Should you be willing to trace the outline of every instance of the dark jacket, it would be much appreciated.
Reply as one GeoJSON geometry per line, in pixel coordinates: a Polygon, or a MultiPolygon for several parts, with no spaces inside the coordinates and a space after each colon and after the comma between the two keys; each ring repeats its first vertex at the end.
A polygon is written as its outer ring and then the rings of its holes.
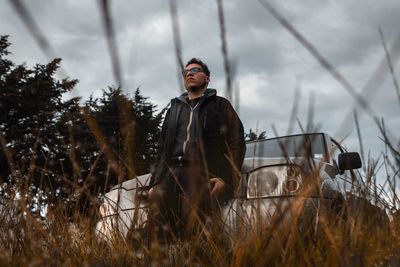
{"type": "MultiPolygon", "coordinates": [[[[227,188],[223,194],[223,199],[231,197],[234,189],[237,185],[245,153],[245,146],[243,126],[239,118],[228,100],[222,97],[217,96],[215,89],[207,89],[199,101],[197,108],[193,110],[192,121],[192,126],[197,132],[196,134],[195,147],[198,163],[206,174],[207,178],[220,177],[225,181],[227,188]]],[[[190,109],[190,105],[186,102],[187,92],[179,97],[172,99],[170,108],[167,112],[162,128],[162,132],[160,144],[161,148],[161,154],[151,178],[150,186],[156,185],[169,177],[168,167],[172,166],[174,160],[172,155],[176,149],[176,142],[178,126],[180,115],[190,109]]]]}

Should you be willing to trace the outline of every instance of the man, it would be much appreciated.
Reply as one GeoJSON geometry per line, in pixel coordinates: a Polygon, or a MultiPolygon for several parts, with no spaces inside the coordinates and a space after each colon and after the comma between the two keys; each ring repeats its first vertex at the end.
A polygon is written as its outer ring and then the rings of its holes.
{"type": "Polygon", "coordinates": [[[165,235],[168,231],[173,235],[184,236],[197,227],[203,227],[213,214],[217,206],[232,197],[239,178],[245,152],[245,146],[243,126],[239,118],[228,100],[216,95],[216,90],[207,88],[210,78],[210,72],[207,65],[198,59],[192,58],[186,65],[183,71],[183,80],[187,92],[171,100],[171,105],[164,120],[160,144],[161,154],[151,178],[150,184],[149,197],[151,205],[150,212],[150,218],[158,228],[158,234],[163,228],[165,235]]]}

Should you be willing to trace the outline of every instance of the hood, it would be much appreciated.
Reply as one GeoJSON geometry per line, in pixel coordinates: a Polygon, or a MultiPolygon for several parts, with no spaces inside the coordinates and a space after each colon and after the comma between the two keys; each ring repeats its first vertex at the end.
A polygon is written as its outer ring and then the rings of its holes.
{"type": "Polygon", "coordinates": [[[108,193],[106,195],[115,190],[121,190],[129,191],[134,190],[138,188],[142,188],[148,186],[150,181],[151,174],[149,173],[144,175],[138,176],[132,179],[130,179],[120,184],[118,184],[112,187],[108,193]]]}
{"type": "MultiPolygon", "coordinates": [[[[204,93],[202,97],[208,98],[212,96],[217,95],[217,90],[215,90],[217,89],[207,88],[204,93]]],[[[187,103],[186,98],[187,100],[188,94],[188,92],[186,92],[181,95],[175,98],[174,99],[187,103]]]]}
{"type": "Polygon", "coordinates": [[[264,158],[257,157],[253,158],[245,158],[242,167],[242,173],[249,173],[259,168],[264,167],[282,165],[293,164],[297,165],[302,168],[305,172],[309,172],[313,167],[313,166],[317,167],[321,166],[322,159],[318,159],[306,157],[293,157],[286,160],[286,158],[264,158]]]}

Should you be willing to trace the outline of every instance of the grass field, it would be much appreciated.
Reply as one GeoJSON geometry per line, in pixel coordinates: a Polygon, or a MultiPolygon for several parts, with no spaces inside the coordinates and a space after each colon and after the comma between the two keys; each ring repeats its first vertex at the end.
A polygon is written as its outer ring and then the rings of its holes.
{"type": "MultiPolygon", "coordinates": [[[[290,221],[284,220],[279,216],[268,223],[245,234],[240,233],[236,236],[229,236],[219,228],[211,229],[207,235],[200,231],[186,241],[176,240],[171,244],[165,244],[152,240],[150,236],[134,230],[130,232],[127,239],[116,236],[108,243],[101,241],[96,234],[96,224],[99,219],[98,209],[93,209],[90,215],[82,215],[77,212],[69,216],[63,206],[49,207],[47,214],[44,218],[32,214],[26,207],[32,196],[16,196],[18,188],[1,199],[0,208],[0,266],[400,266],[400,212],[389,214],[389,219],[376,224],[371,219],[374,215],[370,210],[362,206],[357,207],[350,217],[346,211],[348,207],[344,205],[343,210],[335,213],[322,209],[319,215],[318,223],[305,225],[301,221],[302,200],[300,199],[286,211],[294,215],[290,221]]],[[[399,204],[395,182],[400,172],[400,154],[396,145],[391,143],[386,137],[384,124],[376,119],[375,122],[381,133],[381,138],[385,143],[388,150],[384,153],[383,164],[390,167],[385,180],[381,182],[386,185],[381,195],[387,194],[387,200],[393,207],[399,204]]],[[[319,53],[303,36],[272,8],[266,4],[265,8],[284,26],[339,83],[368,114],[368,108],[358,97],[354,90],[340,74],[319,53]]],[[[375,159],[369,159],[364,171],[365,180],[373,187],[378,179],[374,170],[377,166],[375,159]]],[[[180,48],[175,42],[177,58],[181,59],[180,48]]],[[[225,33],[221,30],[221,43],[226,45],[225,33]]],[[[228,92],[231,84],[228,70],[226,71],[228,92]]],[[[224,65],[228,69],[228,56],[225,50],[224,65]]],[[[112,34],[108,34],[107,37],[112,44],[112,34]]],[[[220,26],[225,22],[221,19],[220,26]]],[[[357,129],[360,134],[363,129],[357,129]]]]}
{"type": "Polygon", "coordinates": [[[360,207],[355,216],[345,217],[344,213],[334,214],[322,210],[317,224],[301,225],[298,208],[301,202],[294,204],[296,212],[291,209],[286,211],[295,214],[290,222],[277,218],[267,225],[253,229],[245,235],[229,236],[219,229],[211,230],[209,236],[199,232],[186,241],[176,240],[171,244],[165,244],[154,241],[150,241],[150,237],[139,232],[131,231],[126,239],[116,237],[107,244],[99,240],[95,232],[95,224],[98,219],[97,215],[67,219],[60,210],[50,210],[46,219],[39,219],[20,209],[15,209],[16,202],[4,203],[0,220],[0,244],[1,248],[0,259],[0,266],[173,266],[302,266],[398,266],[400,262],[400,218],[395,218],[379,223],[367,223],[372,214],[360,207]]]}

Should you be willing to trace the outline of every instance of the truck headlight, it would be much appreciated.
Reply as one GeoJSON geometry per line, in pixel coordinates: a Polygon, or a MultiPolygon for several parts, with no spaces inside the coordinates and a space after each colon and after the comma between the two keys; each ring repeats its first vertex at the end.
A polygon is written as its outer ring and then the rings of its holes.
{"type": "Polygon", "coordinates": [[[279,188],[282,179],[281,178],[279,167],[269,167],[265,168],[261,168],[249,174],[248,183],[248,197],[252,198],[257,197],[264,197],[274,195],[279,188]]]}
{"type": "Polygon", "coordinates": [[[297,166],[273,166],[261,168],[249,174],[247,188],[247,198],[255,198],[276,196],[280,196],[295,193],[301,188],[301,169],[297,166]]]}

